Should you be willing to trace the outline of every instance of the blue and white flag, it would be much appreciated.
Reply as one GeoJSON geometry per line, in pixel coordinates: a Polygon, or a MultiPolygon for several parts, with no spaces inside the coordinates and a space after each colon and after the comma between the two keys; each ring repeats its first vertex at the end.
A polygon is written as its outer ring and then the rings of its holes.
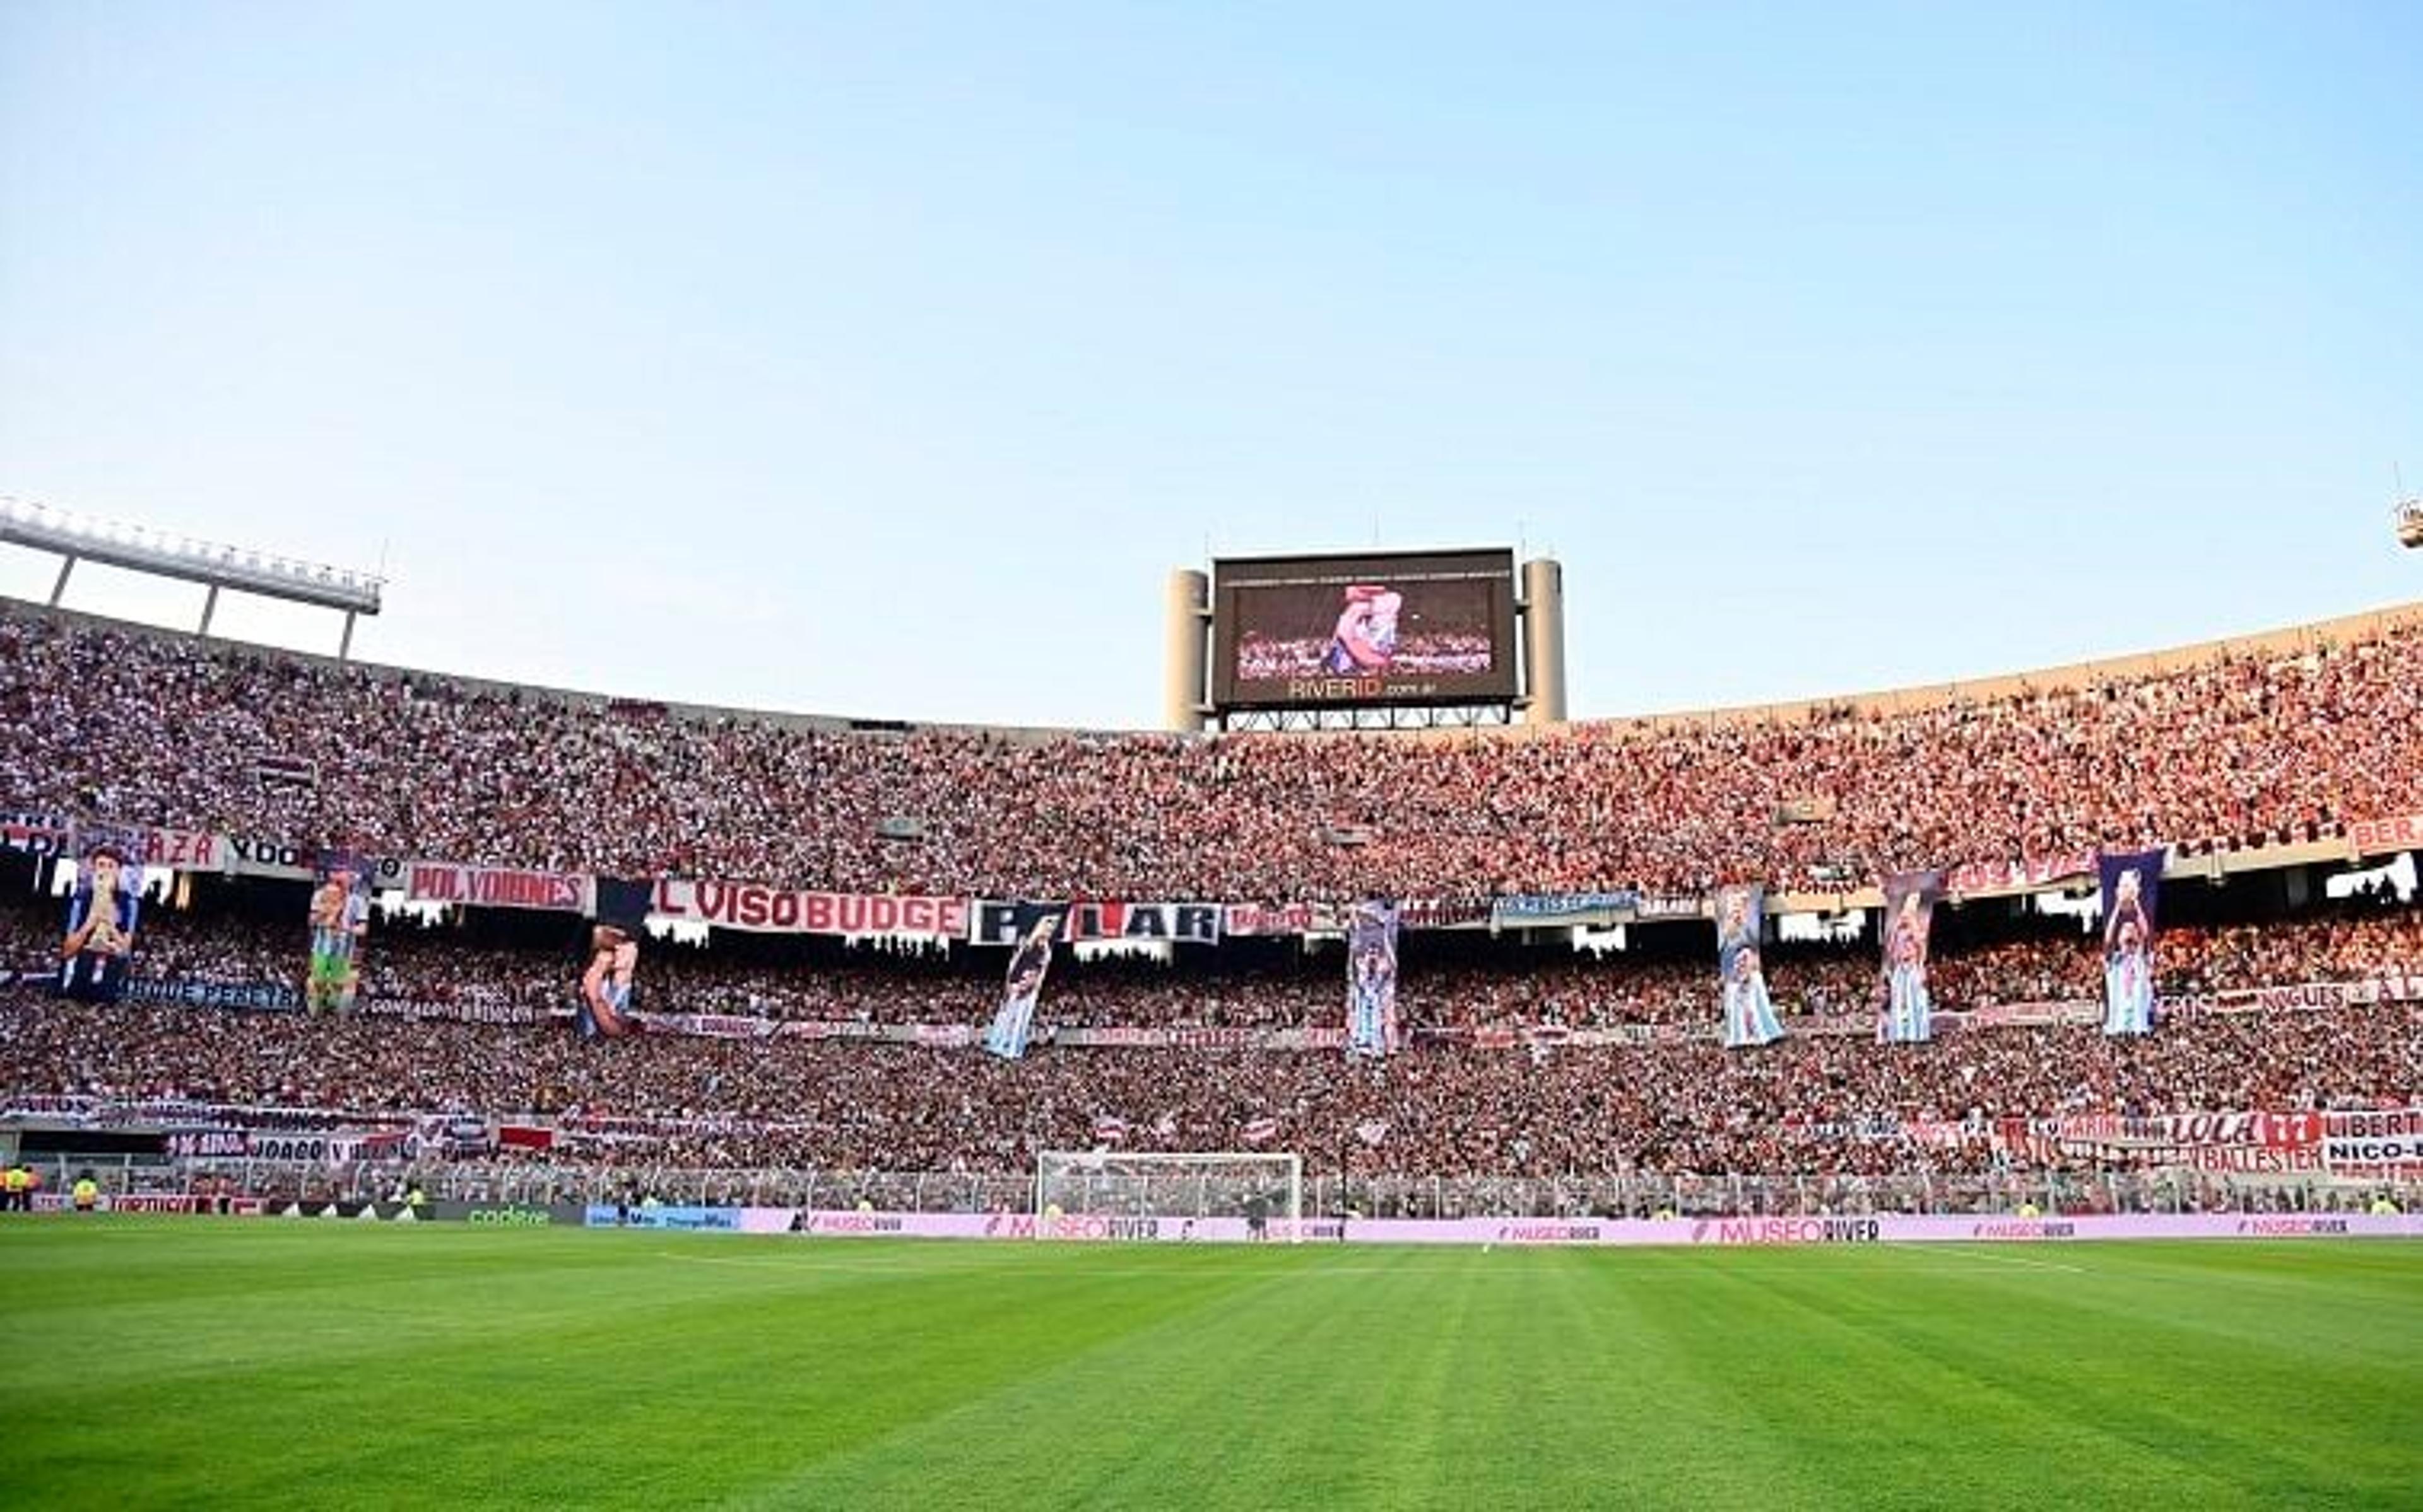
{"type": "Polygon", "coordinates": [[[1035,1012],[1068,912],[1066,904],[1020,903],[1015,906],[1016,941],[1006,981],[1004,997],[982,1045],[988,1052],[1005,1059],[1021,1058],[1031,1038],[1035,1012]]]}
{"type": "Polygon", "coordinates": [[[1931,1004],[1927,977],[1932,914],[1945,889],[1941,871],[1901,873],[1885,879],[1883,886],[1885,906],[1882,926],[1885,997],[1877,1032],[1879,1043],[1924,1043],[1932,1039],[1931,1004]]]}
{"type": "Polygon", "coordinates": [[[2098,858],[2103,921],[2105,999],[2104,1034],[2133,1037],[2152,1032],[2157,1010],[2154,945],[2164,852],[2154,850],[2130,853],[2104,853],[2098,858]]]}
{"type": "Polygon", "coordinates": [[[1397,997],[1399,909],[1393,901],[1373,899],[1355,904],[1348,927],[1348,1016],[1347,1051],[1350,1056],[1386,1057],[1400,1046],[1397,997]]]}
{"type": "Polygon", "coordinates": [[[115,1003],[124,992],[136,934],[145,882],[139,836],[127,840],[109,832],[79,827],[74,834],[77,874],[59,955],[61,964],[56,981],[58,993],[79,1000],[115,1003]]]}
{"type": "Polygon", "coordinates": [[[1725,1047],[1734,1048],[1765,1045],[1782,1037],[1782,1030],[1774,1012],[1764,977],[1760,951],[1763,928],[1764,889],[1754,884],[1721,887],[1717,893],[1718,946],[1725,1047]]]}

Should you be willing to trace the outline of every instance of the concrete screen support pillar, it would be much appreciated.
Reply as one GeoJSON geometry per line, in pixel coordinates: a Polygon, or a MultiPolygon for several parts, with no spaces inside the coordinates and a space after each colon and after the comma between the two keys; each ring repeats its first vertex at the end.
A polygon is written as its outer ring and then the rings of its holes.
{"type": "Polygon", "coordinates": [[[1175,732],[1199,732],[1204,727],[1203,706],[1208,701],[1207,665],[1210,609],[1210,578],[1204,572],[1180,568],[1172,572],[1166,586],[1164,713],[1164,728],[1175,732]]]}
{"type": "Polygon", "coordinates": [[[1535,725],[1565,723],[1567,718],[1561,566],[1556,559],[1544,558],[1523,563],[1520,578],[1524,606],[1522,637],[1528,681],[1525,722],[1535,725]]]}

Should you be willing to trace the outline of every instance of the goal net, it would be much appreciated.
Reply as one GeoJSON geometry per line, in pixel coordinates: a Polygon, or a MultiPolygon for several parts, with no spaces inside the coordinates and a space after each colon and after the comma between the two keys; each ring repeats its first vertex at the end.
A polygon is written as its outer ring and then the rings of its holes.
{"type": "Polygon", "coordinates": [[[1123,1152],[1046,1152],[1038,1156],[1034,1202],[1038,1235],[1050,1236],[1054,1220],[1085,1218],[1156,1218],[1175,1220],[1242,1220],[1243,1236],[1298,1242],[1302,1227],[1302,1164],[1299,1155],[1260,1153],[1127,1153],[1123,1152]]]}

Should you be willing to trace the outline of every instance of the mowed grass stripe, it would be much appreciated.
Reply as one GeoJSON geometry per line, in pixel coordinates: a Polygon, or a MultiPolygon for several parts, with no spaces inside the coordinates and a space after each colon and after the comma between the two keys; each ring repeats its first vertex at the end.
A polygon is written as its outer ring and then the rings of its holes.
{"type": "Polygon", "coordinates": [[[973,1245],[237,1221],[62,1220],[0,1224],[0,1272],[24,1306],[0,1368],[0,1504],[173,1506],[1197,1506],[1739,1505],[2416,1506],[2423,1483],[2423,1245],[2353,1243],[1692,1251],[973,1245]]]}
{"type": "MultiPolygon", "coordinates": [[[[105,1484],[112,1505],[675,1505],[791,1473],[800,1463],[947,1407],[953,1401],[1244,1281],[1171,1276],[1128,1285],[1119,1305],[1103,1307],[1100,1284],[1070,1276],[1019,1287],[1024,1305],[1004,1310],[987,1288],[905,1266],[895,1274],[710,1269],[662,1259],[663,1235],[318,1230],[279,1242],[213,1243],[232,1231],[191,1224],[154,1233],[194,1266],[251,1266],[256,1287],[239,1302],[214,1285],[188,1329],[165,1336],[153,1328],[155,1268],[137,1266],[130,1307],[143,1326],[121,1335],[111,1325],[111,1279],[93,1274],[86,1309],[51,1316],[0,1369],[0,1412],[12,1426],[6,1475],[81,1505],[105,1484]],[[503,1252],[530,1268],[470,1264],[451,1294],[427,1290],[428,1268],[503,1252]],[[78,1382],[76,1339],[94,1353],[121,1355],[106,1383],[78,1382]],[[547,1262],[567,1250],[580,1260],[567,1268],[547,1262]]],[[[697,1237],[702,1250],[799,1250],[797,1241],[697,1237]]]]}

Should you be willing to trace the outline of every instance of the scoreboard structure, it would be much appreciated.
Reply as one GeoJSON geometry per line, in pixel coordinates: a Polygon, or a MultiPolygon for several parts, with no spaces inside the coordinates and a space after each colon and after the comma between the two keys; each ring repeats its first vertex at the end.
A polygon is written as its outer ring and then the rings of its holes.
{"type": "Polygon", "coordinates": [[[1561,567],[1547,558],[1518,564],[1510,548],[1218,558],[1208,572],[1180,569],[1169,578],[1164,721],[1168,728],[1378,729],[1564,720],[1561,567]]]}

